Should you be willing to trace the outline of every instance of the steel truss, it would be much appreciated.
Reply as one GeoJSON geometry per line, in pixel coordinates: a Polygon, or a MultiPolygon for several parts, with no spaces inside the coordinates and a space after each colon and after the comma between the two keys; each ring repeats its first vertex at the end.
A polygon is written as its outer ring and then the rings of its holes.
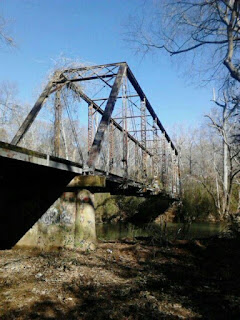
{"type": "Polygon", "coordinates": [[[62,89],[73,93],[77,98],[87,104],[88,109],[87,113],[88,117],[87,158],[82,156],[82,164],[86,172],[93,172],[97,166],[104,166],[99,159],[104,163],[106,173],[113,172],[121,176],[126,183],[129,178],[149,184],[160,180],[159,185],[170,192],[175,193],[179,192],[178,153],[174,145],[154,110],[126,62],[57,70],[48,83],[11,142],[14,145],[18,145],[28,131],[45,102],[51,95],[55,95],[55,123],[54,144],[55,156],[60,156],[60,133],[62,112],[61,93],[62,89]],[[96,92],[94,94],[88,93],[84,86],[90,83],[96,92]],[[98,121],[96,115],[100,116],[98,121]],[[95,128],[94,122],[98,124],[95,128]]]}

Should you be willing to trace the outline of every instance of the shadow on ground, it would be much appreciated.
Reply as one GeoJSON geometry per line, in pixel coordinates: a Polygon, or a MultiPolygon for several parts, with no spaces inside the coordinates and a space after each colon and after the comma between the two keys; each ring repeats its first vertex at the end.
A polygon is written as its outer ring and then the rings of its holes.
{"type": "Polygon", "coordinates": [[[163,247],[151,246],[146,243],[101,243],[95,253],[85,254],[74,251],[64,250],[57,252],[39,252],[32,250],[12,250],[0,252],[0,320],[20,319],[113,319],[240,319],[240,259],[239,242],[232,239],[214,239],[202,241],[182,241],[163,247]]]}

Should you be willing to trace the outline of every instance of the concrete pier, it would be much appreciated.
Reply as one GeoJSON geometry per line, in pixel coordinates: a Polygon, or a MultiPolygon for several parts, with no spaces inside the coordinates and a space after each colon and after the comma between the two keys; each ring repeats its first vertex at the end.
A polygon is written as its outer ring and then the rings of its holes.
{"type": "Polygon", "coordinates": [[[77,192],[76,199],[76,209],[75,228],[74,243],[74,247],[85,250],[94,250],[96,245],[96,236],[95,219],[94,200],[94,196],[87,190],[82,190],[77,192]]]}
{"type": "Polygon", "coordinates": [[[16,247],[36,247],[45,250],[64,247],[67,248],[75,248],[86,251],[95,249],[97,240],[96,239],[95,217],[94,200],[94,195],[87,190],[76,190],[73,192],[65,192],[47,211],[34,225],[20,240],[16,245],[16,247]]]}

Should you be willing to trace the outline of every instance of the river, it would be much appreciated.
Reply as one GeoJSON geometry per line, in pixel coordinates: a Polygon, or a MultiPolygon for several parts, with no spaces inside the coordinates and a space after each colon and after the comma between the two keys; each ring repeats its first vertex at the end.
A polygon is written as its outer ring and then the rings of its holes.
{"type": "Polygon", "coordinates": [[[165,225],[159,225],[155,224],[145,225],[140,227],[129,223],[127,224],[120,223],[114,224],[97,224],[96,228],[97,230],[97,235],[98,239],[103,240],[119,240],[125,238],[132,238],[140,236],[150,236],[161,237],[168,240],[181,239],[197,239],[210,237],[216,235],[220,233],[226,229],[226,223],[216,223],[200,222],[198,223],[193,223],[187,226],[181,223],[167,223],[165,227],[165,225]]]}

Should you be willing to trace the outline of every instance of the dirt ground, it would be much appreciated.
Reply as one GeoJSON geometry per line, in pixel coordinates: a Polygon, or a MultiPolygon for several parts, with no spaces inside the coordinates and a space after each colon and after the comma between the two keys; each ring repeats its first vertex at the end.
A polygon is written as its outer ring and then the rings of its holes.
{"type": "Polygon", "coordinates": [[[213,239],[198,241],[180,241],[164,246],[153,246],[146,242],[136,243],[127,242],[109,243],[100,243],[96,251],[91,253],[83,253],[72,250],[58,250],[50,252],[40,252],[36,250],[17,249],[4,251],[0,251],[0,320],[21,319],[63,319],[67,320],[76,319],[183,319],[240,319],[240,258],[239,241],[228,239],[213,239]]]}

